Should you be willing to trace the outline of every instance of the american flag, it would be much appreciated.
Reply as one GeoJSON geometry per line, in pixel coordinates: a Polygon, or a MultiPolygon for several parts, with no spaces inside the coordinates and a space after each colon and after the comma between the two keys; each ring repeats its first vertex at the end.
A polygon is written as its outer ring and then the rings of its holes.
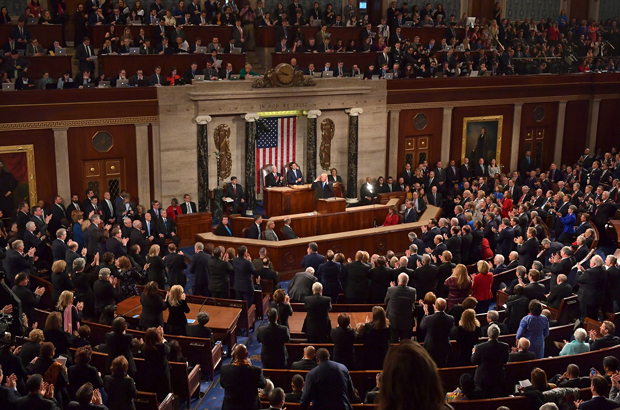
{"type": "Polygon", "coordinates": [[[283,172],[284,165],[295,161],[296,137],[296,117],[275,117],[273,118],[267,118],[261,121],[267,126],[266,130],[261,129],[260,125],[257,130],[256,155],[256,162],[257,166],[256,175],[257,181],[256,185],[258,194],[261,190],[261,170],[265,165],[270,164],[276,166],[279,172],[283,172]]]}

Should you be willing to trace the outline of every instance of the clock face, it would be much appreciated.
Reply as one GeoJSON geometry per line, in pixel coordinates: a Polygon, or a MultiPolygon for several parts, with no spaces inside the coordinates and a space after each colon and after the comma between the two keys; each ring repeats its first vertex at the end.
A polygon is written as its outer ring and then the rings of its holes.
{"type": "Polygon", "coordinates": [[[112,148],[114,143],[113,138],[109,133],[105,132],[99,132],[93,137],[92,142],[93,148],[99,152],[108,152],[112,148]]]}
{"type": "Polygon", "coordinates": [[[276,67],[276,73],[278,81],[283,85],[291,85],[294,80],[295,76],[295,72],[294,68],[290,65],[286,64],[281,64],[276,67]]]}

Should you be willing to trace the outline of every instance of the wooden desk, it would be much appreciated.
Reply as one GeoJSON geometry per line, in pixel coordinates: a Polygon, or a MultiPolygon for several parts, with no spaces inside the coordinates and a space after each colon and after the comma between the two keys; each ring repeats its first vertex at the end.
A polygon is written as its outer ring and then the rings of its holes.
{"type": "MultiPolygon", "coordinates": [[[[99,73],[104,72],[107,76],[112,77],[118,75],[119,70],[125,69],[128,78],[134,75],[139,68],[143,70],[144,74],[148,79],[158,65],[162,68],[162,76],[168,77],[173,66],[177,68],[178,75],[182,78],[186,70],[189,69],[192,62],[197,62],[200,73],[206,66],[206,60],[211,55],[199,54],[178,54],[174,55],[106,55],[99,58],[99,73]]],[[[238,73],[240,69],[245,66],[245,54],[222,54],[217,57],[223,60],[223,66],[230,62],[233,66],[234,71],[238,73]]]]}
{"type": "MultiPolygon", "coordinates": [[[[445,28],[415,28],[401,27],[401,33],[403,38],[413,41],[415,36],[419,36],[421,44],[428,44],[431,39],[435,39],[438,45],[444,36],[445,28]]],[[[352,39],[359,45],[361,44],[361,34],[364,29],[360,27],[355,28],[351,27],[333,28],[326,30],[331,33],[332,43],[335,45],[338,40],[342,40],[345,45],[352,39]]],[[[277,27],[260,27],[255,30],[256,34],[256,45],[259,47],[275,47],[277,27]]],[[[317,27],[301,27],[301,32],[306,42],[309,37],[314,37],[321,29],[317,27]]],[[[295,37],[296,28],[293,27],[289,29],[290,39],[295,37]]],[[[456,33],[462,38],[465,29],[459,28],[456,33]]]]}
{"type": "MultiPolygon", "coordinates": [[[[218,37],[219,42],[223,45],[228,44],[232,30],[232,26],[188,26],[183,29],[186,35],[186,39],[190,45],[195,42],[196,37],[200,37],[203,45],[207,46],[211,42],[214,37],[218,37]]],[[[89,25],[88,29],[89,37],[94,48],[98,48],[102,47],[105,34],[109,31],[110,25],[101,25],[97,26],[89,25]]],[[[150,25],[143,25],[139,26],[115,25],[115,34],[121,37],[126,27],[130,28],[132,36],[135,38],[139,33],[142,27],[147,38],[152,38],[152,33],[154,26],[150,25]]],[[[172,32],[174,28],[166,25],[166,33],[172,32]]]]}
{"type": "MultiPolygon", "coordinates": [[[[292,276],[286,274],[300,271],[302,258],[307,254],[307,246],[309,242],[317,242],[320,253],[324,254],[329,248],[335,252],[341,252],[348,257],[353,257],[356,251],[363,250],[373,253],[384,254],[389,250],[397,252],[403,252],[408,244],[408,233],[413,231],[421,236],[421,226],[428,224],[430,218],[440,218],[442,209],[429,205],[417,222],[389,226],[345,231],[341,233],[318,235],[289,240],[283,240],[276,242],[234,237],[223,237],[217,236],[210,232],[196,235],[196,241],[236,248],[241,245],[246,245],[252,256],[257,255],[260,248],[265,247],[274,265],[274,269],[281,273],[280,280],[286,280],[292,276]]],[[[347,217],[352,219],[341,219],[341,221],[355,221],[363,217],[371,221],[370,213],[361,211],[374,208],[382,210],[384,219],[387,212],[387,205],[369,205],[371,206],[354,208],[347,212],[322,216],[326,218],[335,215],[339,217],[347,217]]],[[[347,230],[360,225],[348,222],[342,224],[347,230]]]]}
{"type": "Polygon", "coordinates": [[[314,211],[316,203],[314,195],[314,190],[308,186],[299,186],[295,187],[280,187],[264,188],[263,195],[264,210],[269,217],[291,214],[305,213],[314,211]]]}
{"type": "MultiPolygon", "coordinates": [[[[64,39],[63,26],[61,25],[49,25],[29,24],[25,26],[30,30],[32,39],[36,38],[46,52],[48,48],[52,46],[55,40],[60,41],[61,47],[65,45],[64,39]]],[[[0,44],[4,44],[6,42],[11,31],[17,24],[8,24],[6,25],[0,25],[0,44]]],[[[17,17],[13,20],[16,21],[17,17]]]]}
{"type": "Polygon", "coordinates": [[[346,209],[346,199],[337,197],[330,199],[319,199],[317,202],[317,212],[321,214],[328,214],[340,212],[344,212],[346,209]]]}
{"type": "Polygon", "coordinates": [[[28,71],[30,78],[36,85],[41,78],[44,71],[48,71],[52,79],[56,80],[61,77],[64,71],[68,71],[71,72],[71,56],[63,55],[65,56],[48,56],[24,57],[30,61],[31,65],[28,71]]]}
{"type": "Polygon", "coordinates": [[[175,220],[177,228],[177,235],[180,241],[179,245],[182,247],[194,245],[195,234],[202,232],[210,232],[211,228],[212,216],[210,212],[199,212],[197,213],[177,215],[175,220]]]}
{"type": "MultiPolygon", "coordinates": [[[[291,337],[301,338],[306,336],[302,331],[303,324],[306,316],[306,312],[294,312],[293,316],[290,316],[288,321],[290,330],[291,337]]],[[[351,320],[351,325],[354,329],[358,323],[366,323],[367,317],[372,318],[372,312],[347,312],[351,320]]],[[[342,312],[329,312],[330,321],[333,329],[339,324],[337,323],[338,315],[342,312]]]]}
{"type": "MultiPolygon", "coordinates": [[[[236,333],[237,325],[242,309],[209,305],[206,304],[202,306],[202,310],[210,314],[209,328],[213,330],[214,340],[222,340],[227,344],[229,356],[236,344],[236,333]]],[[[123,316],[128,320],[137,323],[142,310],[139,297],[135,296],[123,301],[117,304],[116,314],[123,316]]],[[[201,304],[187,303],[190,308],[190,313],[186,314],[186,318],[196,320],[201,304]]],[[[167,322],[168,316],[168,310],[163,311],[164,322],[167,322]]]]}

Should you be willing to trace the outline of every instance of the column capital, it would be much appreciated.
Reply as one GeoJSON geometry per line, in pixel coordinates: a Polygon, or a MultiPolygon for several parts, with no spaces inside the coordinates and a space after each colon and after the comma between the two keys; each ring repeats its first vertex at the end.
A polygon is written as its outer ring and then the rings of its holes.
{"type": "Polygon", "coordinates": [[[138,124],[134,124],[136,128],[141,127],[147,127],[151,124],[149,123],[136,123],[138,124]]]}
{"type": "Polygon", "coordinates": [[[257,113],[248,113],[246,114],[242,114],[242,119],[243,119],[247,122],[256,122],[259,118],[259,114],[257,113]]]}
{"type": "Polygon", "coordinates": [[[357,107],[355,108],[346,109],[345,112],[346,113],[350,116],[358,116],[362,114],[364,109],[357,107]]]}
{"type": "Polygon", "coordinates": [[[443,109],[444,113],[448,112],[452,112],[454,108],[453,106],[444,106],[443,109]]]}
{"type": "Polygon", "coordinates": [[[53,132],[67,132],[69,128],[70,127],[60,127],[56,128],[52,128],[53,132]]]}
{"type": "Polygon", "coordinates": [[[212,121],[212,117],[208,115],[200,115],[202,116],[198,116],[195,118],[195,122],[200,125],[205,125],[211,122],[212,121]]]}
{"type": "Polygon", "coordinates": [[[319,110],[309,110],[307,113],[307,117],[311,119],[315,119],[322,115],[322,112],[319,110]]]}

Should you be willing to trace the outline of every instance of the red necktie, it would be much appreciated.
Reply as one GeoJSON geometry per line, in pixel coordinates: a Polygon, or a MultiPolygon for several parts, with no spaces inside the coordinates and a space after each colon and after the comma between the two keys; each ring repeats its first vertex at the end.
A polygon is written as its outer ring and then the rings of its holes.
{"type": "Polygon", "coordinates": [[[237,187],[233,186],[234,193],[236,196],[236,188],[237,187]]]}

